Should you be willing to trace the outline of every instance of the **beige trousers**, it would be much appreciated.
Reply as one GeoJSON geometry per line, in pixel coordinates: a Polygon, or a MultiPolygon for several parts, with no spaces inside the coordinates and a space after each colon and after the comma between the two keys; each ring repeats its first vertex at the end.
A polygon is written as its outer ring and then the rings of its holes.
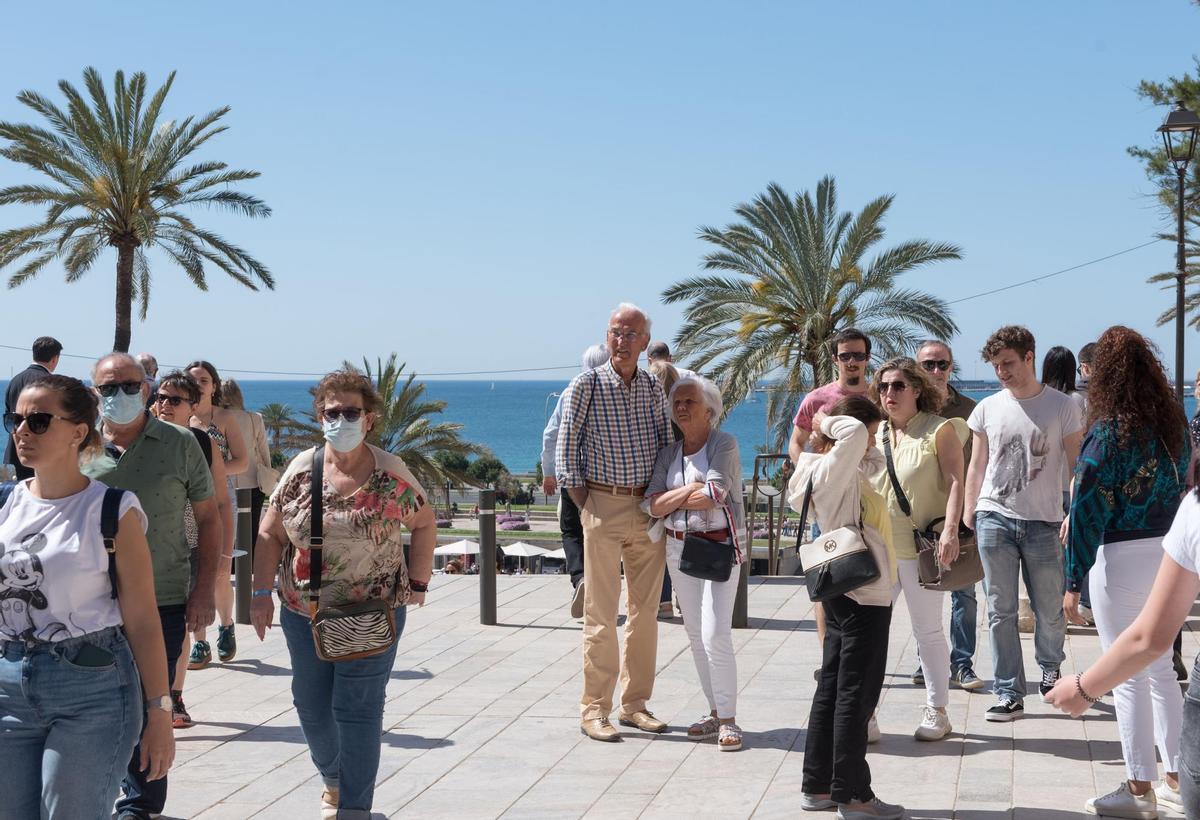
{"type": "Polygon", "coordinates": [[[652,541],[647,532],[649,518],[640,508],[641,499],[590,491],[580,514],[586,548],[583,647],[583,692],[580,711],[584,720],[611,716],[613,695],[619,675],[622,688],[620,714],[625,716],[644,709],[651,695],[656,672],[657,614],[665,563],[665,540],[652,541]],[[624,637],[624,664],[620,659],[616,629],[623,563],[627,590],[627,618],[624,637]]]}

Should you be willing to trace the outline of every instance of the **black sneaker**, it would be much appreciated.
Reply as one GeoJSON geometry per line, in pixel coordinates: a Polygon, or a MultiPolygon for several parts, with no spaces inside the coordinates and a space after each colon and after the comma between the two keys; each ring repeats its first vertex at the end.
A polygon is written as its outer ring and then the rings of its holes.
{"type": "Polygon", "coordinates": [[[925,679],[922,666],[919,662],[918,665],[911,676],[911,681],[913,685],[920,686],[925,686],[925,679]]]}
{"type": "Polygon", "coordinates": [[[996,722],[1008,722],[1023,717],[1024,713],[1023,705],[1021,701],[1013,698],[1005,698],[985,712],[985,721],[996,722]]]}
{"type": "Polygon", "coordinates": [[[1060,670],[1056,668],[1052,670],[1043,670],[1039,690],[1043,700],[1055,686],[1061,677],[1060,670]]]}

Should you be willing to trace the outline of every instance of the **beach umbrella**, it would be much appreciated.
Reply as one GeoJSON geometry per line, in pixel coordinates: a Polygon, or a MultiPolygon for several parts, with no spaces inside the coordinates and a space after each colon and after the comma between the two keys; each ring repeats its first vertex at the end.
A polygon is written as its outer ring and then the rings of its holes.
{"type": "Polygon", "coordinates": [[[546,553],[545,557],[560,560],[566,560],[565,549],[561,547],[546,553]]]}
{"type": "Polygon", "coordinates": [[[434,555],[443,556],[478,555],[480,552],[480,544],[467,540],[460,540],[448,544],[437,546],[434,551],[434,555]]]}
{"type": "Polygon", "coordinates": [[[516,542],[516,543],[499,547],[506,556],[527,557],[525,558],[544,556],[550,551],[544,548],[524,542],[516,542]]]}

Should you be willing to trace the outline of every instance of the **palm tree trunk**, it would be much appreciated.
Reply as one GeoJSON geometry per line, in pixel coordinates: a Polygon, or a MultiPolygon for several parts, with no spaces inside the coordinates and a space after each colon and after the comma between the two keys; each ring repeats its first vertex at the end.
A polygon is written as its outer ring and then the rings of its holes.
{"type": "Polygon", "coordinates": [[[128,353],[131,339],[131,319],[133,292],[133,268],[135,249],[135,243],[126,241],[117,245],[118,256],[117,265],[115,310],[116,314],[116,324],[113,351],[128,353]]]}

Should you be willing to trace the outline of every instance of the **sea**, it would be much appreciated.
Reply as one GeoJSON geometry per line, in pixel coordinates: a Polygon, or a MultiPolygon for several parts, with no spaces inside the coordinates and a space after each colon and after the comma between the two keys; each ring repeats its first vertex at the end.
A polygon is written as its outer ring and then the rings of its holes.
{"type": "MultiPolygon", "coordinates": [[[[486,446],[515,474],[533,474],[540,457],[542,432],[559,394],[567,385],[567,380],[512,381],[430,380],[424,382],[427,399],[445,401],[446,405],[438,420],[463,424],[461,435],[468,440],[486,446]]],[[[754,466],[754,455],[767,441],[766,409],[767,393],[755,392],[730,412],[721,428],[738,438],[745,477],[751,477],[754,466]]],[[[248,409],[256,410],[272,402],[287,405],[299,414],[311,409],[310,389],[316,381],[239,380],[248,409]]],[[[982,389],[974,382],[964,393],[977,401],[991,394],[999,387],[993,385],[982,389]]],[[[1185,401],[1188,418],[1195,414],[1196,399],[1189,395],[1185,401]]],[[[0,448],[7,444],[7,435],[0,428],[0,448]]],[[[0,381],[0,392],[7,382],[0,381]]]]}

